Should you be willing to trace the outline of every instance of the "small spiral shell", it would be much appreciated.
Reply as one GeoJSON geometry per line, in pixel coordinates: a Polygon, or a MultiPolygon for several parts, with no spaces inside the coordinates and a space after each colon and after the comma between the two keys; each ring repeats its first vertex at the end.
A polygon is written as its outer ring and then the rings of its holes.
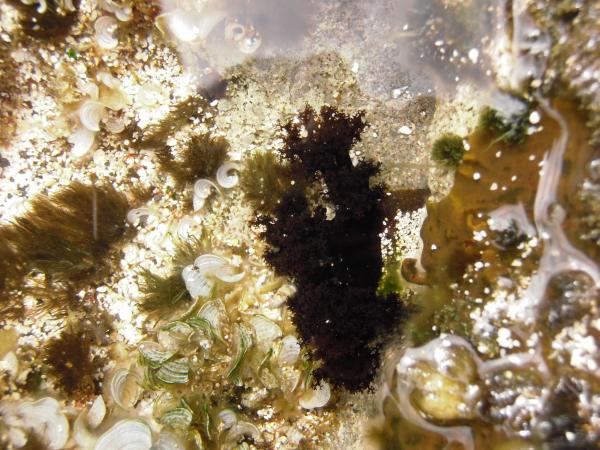
{"type": "Polygon", "coordinates": [[[301,407],[305,409],[311,409],[320,408],[326,405],[329,401],[331,394],[331,390],[329,384],[323,381],[319,385],[314,388],[310,389],[301,396],[299,402],[301,407]]]}
{"type": "Polygon", "coordinates": [[[262,39],[259,33],[251,29],[246,34],[243,38],[238,41],[238,47],[240,51],[245,54],[252,54],[256,52],[260,47],[262,43],[262,39]]]}
{"type": "Polygon", "coordinates": [[[73,155],[78,158],[82,157],[88,154],[94,145],[95,141],[95,132],[88,129],[80,125],[68,138],[68,142],[73,145],[72,152],[73,155]]]}
{"type": "Polygon", "coordinates": [[[225,28],[225,39],[229,41],[237,42],[241,40],[246,34],[246,30],[244,26],[237,22],[229,22],[225,28]]]}
{"type": "Polygon", "coordinates": [[[94,24],[96,41],[101,48],[107,49],[111,49],[115,48],[118,44],[118,40],[113,36],[118,24],[117,21],[114,17],[108,16],[102,16],[96,20],[95,24],[94,24]]]}
{"type": "Polygon", "coordinates": [[[92,100],[86,100],[80,107],[78,111],[79,118],[82,126],[88,129],[88,130],[96,132],[100,130],[100,122],[104,116],[105,112],[104,106],[99,102],[92,100]]]}
{"type": "Polygon", "coordinates": [[[216,174],[216,179],[218,184],[222,187],[226,189],[232,188],[237,185],[239,181],[239,177],[237,173],[230,173],[233,171],[239,171],[241,167],[238,163],[232,162],[226,162],[219,167],[216,174]]]}
{"type": "Polygon", "coordinates": [[[197,211],[203,208],[206,199],[211,195],[213,187],[220,195],[220,191],[217,185],[216,185],[211,181],[207,179],[200,179],[194,184],[193,207],[194,211],[197,211]]]}
{"type": "Polygon", "coordinates": [[[118,20],[122,22],[126,22],[130,20],[132,16],[132,10],[130,2],[126,1],[121,2],[114,0],[102,0],[100,3],[101,8],[108,12],[113,13],[118,20]]]}
{"type": "Polygon", "coordinates": [[[110,132],[114,134],[116,134],[120,133],[125,129],[126,123],[124,118],[120,117],[109,117],[105,122],[106,129],[110,132]]]}

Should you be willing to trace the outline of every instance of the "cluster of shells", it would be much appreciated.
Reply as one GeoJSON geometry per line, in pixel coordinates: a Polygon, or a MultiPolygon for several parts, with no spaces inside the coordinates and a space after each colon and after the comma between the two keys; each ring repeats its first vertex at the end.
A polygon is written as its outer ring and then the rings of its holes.
{"type": "Polygon", "coordinates": [[[101,129],[101,124],[111,133],[119,133],[123,131],[126,125],[125,120],[118,113],[129,104],[129,99],[122,89],[118,80],[105,71],[98,73],[95,82],[89,82],[81,87],[80,91],[85,97],[75,105],[75,111],[72,115],[75,126],[67,141],[72,145],[72,153],[75,158],[82,158],[95,148],[97,134],[101,129]]]}
{"type": "Polygon", "coordinates": [[[234,44],[241,53],[248,55],[255,53],[260,48],[262,41],[260,33],[251,25],[245,25],[230,17],[228,10],[222,5],[217,2],[179,2],[170,8],[167,6],[167,11],[157,17],[155,22],[160,31],[167,36],[171,36],[179,42],[184,43],[200,43],[206,40],[220,25],[224,24],[224,33],[222,37],[228,42],[234,44]]]}
{"type": "Polygon", "coordinates": [[[290,325],[285,323],[285,299],[294,289],[279,278],[267,282],[267,272],[265,268],[241,267],[221,255],[205,254],[199,256],[190,269],[197,277],[190,277],[187,266],[182,275],[194,299],[194,304],[176,318],[156,326],[156,339],[143,341],[138,345],[139,359],[127,358],[119,362],[106,379],[104,393],[96,398],[91,406],[80,411],[62,407],[58,401],[48,396],[36,401],[7,401],[0,403],[0,410],[9,429],[9,439],[17,448],[26,445],[28,433],[35,432],[50,449],[66,448],[73,444],[82,449],[109,450],[130,448],[141,449],[182,449],[191,439],[198,448],[205,448],[209,438],[220,443],[221,448],[235,448],[245,436],[257,443],[262,441],[262,431],[250,414],[239,412],[238,405],[222,403],[217,410],[207,410],[207,417],[217,418],[212,434],[202,434],[191,426],[195,411],[185,402],[186,395],[202,391],[217,399],[231,386],[244,386],[256,398],[252,400],[254,413],[266,403],[275,404],[278,399],[286,408],[311,410],[325,406],[331,397],[330,387],[325,382],[313,387],[310,366],[290,325]],[[233,289],[222,298],[215,298],[208,288],[220,283],[231,285],[233,289]],[[70,426],[69,418],[77,415],[70,426]]]}

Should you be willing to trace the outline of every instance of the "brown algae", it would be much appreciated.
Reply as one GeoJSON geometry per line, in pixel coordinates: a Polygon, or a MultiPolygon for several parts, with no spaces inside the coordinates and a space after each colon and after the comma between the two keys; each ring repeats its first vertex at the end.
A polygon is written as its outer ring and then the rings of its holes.
{"type": "MultiPolygon", "coordinates": [[[[5,257],[0,278],[5,288],[18,289],[20,280],[26,275],[40,273],[44,275],[43,285],[48,288],[49,298],[62,289],[71,292],[89,279],[105,272],[109,265],[107,258],[114,246],[124,238],[127,231],[126,216],[129,209],[129,204],[125,196],[116,190],[109,184],[100,183],[86,184],[79,182],[73,182],[49,196],[40,195],[33,198],[30,203],[28,212],[13,219],[12,224],[2,227],[1,232],[4,238],[0,244],[5,257]]],[[[7,309],[20,306],[4,303],[7,309]]]]}
{"type": "MultiPolygon", "coordinates": [[[[544,183],[539,174],[549,178],[557,169],[548,157],[568,135],[560,179],[556,178],[557,200],[549,208],[562,208],[577,208],[576,198],[583,178],[579,167],[585,167],[593,154],[580,113],[568,101],[554,100],[553,107],[534,108],[541,116],[539,121],[534,117],[536,130],[522,140],[512,140],[512,147],[480,127],[467,140],[468,150],[456,171],[454,184],[448,196],[439,202],[428,204],[428,215],[421,231],[424,245],[421,261],[431,288],[421,294],[424,309],[407,323],[415,345],[428,344],[409,350],[405,357],[417,351],[408,364],[420,364],[394,373],[394,377],[407,377],[406,381],[391,381],[391,386],[398,386],[397,398],[393,393],[384,403],[387,420],[373,428],[375,436],[395,430],[395,437],[386,437],[387,445],[406,445],[419,442],[419,448],[432,448],[443,443],[461,448],[501,448],[505,439],[526,435],[532,444],[550,441],[555,448],[589,448],[596,439],[595,432],[585,433],[579,408],[586,408],[586,401],[576,393],[598,386],[598,380],[573,366],[568,368],[556,366],[569,347],[560,331],[595,317],[589,306],[598,297],[588,288],[590,281],[577,281],[576,274],[567,270],[549,279],[548,292],[534,290],[537,269],[543,274],[548,251],[536,243],[535,230],[530,223],[534,216],[539,227],[540,190],[544,183]],[[476,375],[486,383],[467,381],[464,368],[444,369],[442,360],[426,358],[450,348],[464,348],[476,355],[476,375]],[[548,404],[558,405],[565,394],[564,382],[570,383],[577,408],[569,410],[559,407],[554,414],[565,418],[558,422],[548,417],[548,404]],[[513,417],[507,408],[522,395],[535,399],[530,418],[513,417]],[[453,387],[457,380],[471,385],[475,398],[464,398],[465,387],[453,387]],[[402,394],[401,387],[413,379],[425,383],[402,394]],[[413,400],[415,416],[406,405],[404,395],[413,400]],[[511,303],[520,298],[523,305],[513,313],[511,303]],[[524,302],[534,292],[539,292],[545,297],[524,302]],[[496,424],[511,424],[501,433],[497,433],[496,424]],[[418,395],[427,395],[427,403],[418,403],[418,395]],[[559,309],[551,304],[552,298],[564,305],[559,309]],[[446,417],[456,407],[461,415],[446,417]],[[458,341],[458,336],[465,336],[469,341],[458,341]],[[543,386],[549,386],[549,392],[542,394],[543,386]],[[512,398],[502,398],[503,393],[511,393],[512,398]],[[526,312],[539,302],[543,305],[526,312]],[[540,339],[543,345],[533,344],[540,339]]],[[[562,225],[570,240],[597,261],[596,252],[583,244],[576,224],[567,219],[562,225]]],[[[574,250],[572,268],[586,259],[574,250]]]]}
{"type": "Polygon", "coordinates": [[[600,443],[600,307],[600,163],[597,158],[598,113],[597,4],[580,0],[389,0],[363,1],[227,0],[135,2],[128,0],[11,0],[0,5],[0,75],[3,128],[0,134],[0,293],[3,329],[0,335],[0,447],[111,450],[119,447],[199,450],[312,449],[591,449],[600,443]],[[482,92],[494,91],[482,106],[482,92]]]}

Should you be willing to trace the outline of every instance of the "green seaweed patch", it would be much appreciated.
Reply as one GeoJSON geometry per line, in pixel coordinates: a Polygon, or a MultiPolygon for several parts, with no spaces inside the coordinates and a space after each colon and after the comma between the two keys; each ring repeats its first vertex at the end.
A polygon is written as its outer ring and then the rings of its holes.
{"type": "Polygon", "coordinates": [[[170,147],[165,145],[155,150],[160,168],[172,176],[178,186],[182,187],[188,183],[192,183],[202,178],[213,177],[220,166],[225,162],[229,148],[229,144],[224,138],[218,137],[213,137],[208,133],[193,136],[180,154],[176,157],[170,147]]]}
{"type": "Polygon", "coordinates": [[[141,271],[142,282],[140,287],[144,295],[140,303],[140,308],[148,312],[154,312],[161,311],[166,312],[183,304],[190,301],[191,298],[180,273],[173,272],[166,276],[161,276],[154,274],[148,270],[141,271]]]}
{"type": "Polygon", "coordinates": [[[22,259],[29,269],[38,270],[54,281],[74,282],[87,278],[99,269],[111,246],[123,238],[127,229],[126,218],[129,207],[126,197],[109,184],[99,185],[87,185],[80,182],[73,182],[50,197],[38,196],[31,201],[29,212],[15,219],[12,226],[13,232],[9,242],[16,250],[18,257],[22,259]]]}
{"type": "Polygon", "coordinates": [[[464,140],[462,137],[455,134],[445,134],[434,142],[432,149],[432,159],[438,163],[447,167],[456,167],[461,163],[465,150],[464,140]]]}
{"type": "Polygon", "coordinates": [[[382,275],[377,290],[377,295],[385,297],[392,294],[399,294],[403,291],[402,281],[402,277],[400,276],[401,264],[398,260],[388,261],[384,266],[382,275]]]}
{"type": "Polygon", "coordinates": [[[128,231],[126,217],[129,207],[126,197],[109,184],[86,184],[79,182],[73,182],[51,196],[39,195],[31,200],[28,212],[14,219],[12,223],[0,229],[0,251],[3,261],[0,265],[0,286],[5,290],[18,288],[25,275],[44,275],[44,286],[36,290],[39,295],[47,298],[74,291],[92,278],[106,274],[111,250],[124,239],[128,231]]]}
{"type": "Polygon", "coordinates": [[[69,34],[73,26],[77,20],[79,1],[75,0],[72,3],[75,9],[71,11],[66,8],[68,2],[57,0],[46,0],[44,3],[46,7],[42,11],[40,3],[26,3],[20,0],[9,0],[10,4],[16,8],[19,12],[19,22],[21,29],[26,35],[36,39],[45,40],[52,40],[64,38],[69,34]]]}
{"type": "Polygon", "coordinates": [[[141,149],[146,148],[158,148],[165,145],[168,138],[176,132],[192,124],[194,120],[200,118],[205,109],[209,107],[207,100],[200,95],[194,95],[172,107],[167,115],[160,122],[148,126],[144,131],[142,137],[135,142],[136,147],[141,149]]]}
{"type": "Polygon", "coordinates": [[[246,198],[256,211],[262,214],[269,214],[273,212],[279,203],[280,199],[293,187],[290,182],[290,176],[289,169],[279,159],[274,153],[264,152],[260,152],[252,155],[246,160],[240,175],[240,186],[246,198]]]}
{"type": "Polygon", "coordinates": [[[510,106],[510,111],[505,112],[487,105],[481,112],[479,122],[479,128],[484,131],[496,137],[491,145],[500,142],[507,145],[514,146],[519,146],[525,143],[530,125],[529,117],[534,105],[526,99],[519,95],[514,93],[502,93],[503,102],[510,106]]]}
{"type": "Polygon", "coordinates": [[[192,300],[181,274],[185,266],[192,264],[198,255],[208,252],[211,247],[211,239],[209,235],[203,234],[198,237],[177,241],[172,260],[172,267],[167,275],[162,276],[145,269],[140,272],[141,279],[140,289],[143,294],[139,307],[146,312],[163,314],[172,312],[180,306],[187,304],[192,300]]]}
{"type": "Polygon", "coordinates": [[[95,342],[95,338],[91,331],[80,326],[67,325],[58,337],[51,339],[46,343],[44,351],[45,370],[55,385],[63,392],[71,398],[76,398],[78,402],[85,402],[100,393],[101,389],[98,377],[105,362],[102,358],[92,353],[92,347],[95,342]]]}

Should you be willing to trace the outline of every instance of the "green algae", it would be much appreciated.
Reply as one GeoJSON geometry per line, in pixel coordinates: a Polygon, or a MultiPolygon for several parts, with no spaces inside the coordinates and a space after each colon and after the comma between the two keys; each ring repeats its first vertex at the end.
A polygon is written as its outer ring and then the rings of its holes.
{"type": "MultiPolygon", "coordinates": [[[[0,285],[6,289],[17,289],[25,275],[43,274],[44,284],[33,288],[32,292],[45,298],[49,308],[60,308],[61,302],[56,300],[73,298],[73,292],[91,279],[105,276],[110,266],[109,256],[119,242],[123,241],[127,233],[126,215],[130,207],[127,198],[110,184],[104,183],[85,184],[80,182],[73,182],[50,196],[38,195],[30,201],[28,212],[13,219],[12,223],[0,229],[0,234],[4,237],[0,243],[0,254],[4,256],[4,261],[0,266],[0,285]]],[[[4,307],[17,309],[22,305],[8,304],[4,307]]]]}
{"type": "Polygon", "coordinates": [[[463,138],[454,134],[446,134],[435,141],[432,148],[432,159],[442,165],[449,167],[455,167],[459,165],[462,160],[465,150],[463,138]]]}

